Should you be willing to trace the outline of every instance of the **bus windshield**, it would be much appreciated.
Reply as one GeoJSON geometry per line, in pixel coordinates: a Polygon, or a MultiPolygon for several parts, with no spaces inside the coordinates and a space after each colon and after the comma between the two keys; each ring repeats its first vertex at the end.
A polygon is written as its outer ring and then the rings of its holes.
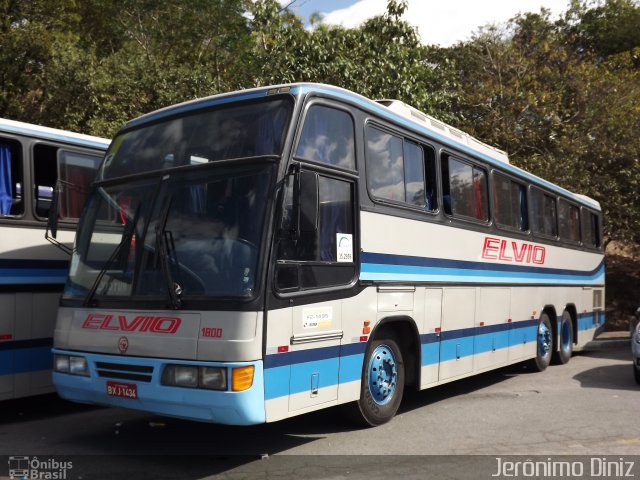
{"type": "Polygon", "coordinates": [[[82,299],[87,304],[95,299],[121,297],[170,300],[175,308],[181,307],[182,298],[197,297],[253,297],[266,208],[273,175],[274,162],[263,162],[252,166],[216,166],[194,169],[96,188],[89,200],[77,236],[76,248],[64,294],[66,299],[82,299]]]}
{"type": "Polygon", "coordinates": [[[275,155],[280,155],[292,108],[291,98],[271,98],[265,101],[225,105],[212,110],[199,110],[186,115],[175,117],[118,134],[110,146],[100,170],[98,180],[106,180],[146,172],[169,169],[180,166],[198,165],[218,160],[275,155]]]}

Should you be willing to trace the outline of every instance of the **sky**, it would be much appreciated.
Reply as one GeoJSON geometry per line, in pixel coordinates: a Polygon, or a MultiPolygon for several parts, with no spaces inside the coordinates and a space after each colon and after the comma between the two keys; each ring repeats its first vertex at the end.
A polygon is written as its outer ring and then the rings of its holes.
{"type": "MultiPolygon", "coordinates": [[[[518,13],[531,12],[539,12],[542,6],[551,11],[552,18],[556,18],[568,8],[569,0],[409,0],[409,7],[403,18],[418,28],[421,40],[425,44],[436,44],[444,47],[470,39],[473,33],[478,31],[479,27],[488,24],[503,24],[518,13]]],[[[318,12],[322,14],[324,23],[341,25],[347,27],[356,27],[368,18],[385,12],[387,0],[295,0],[289,9],[302,16],[306,21],[311,13],[318,12]]],[[[282,4],[287,5],[290,1],[281,0],[282,4]]]]}

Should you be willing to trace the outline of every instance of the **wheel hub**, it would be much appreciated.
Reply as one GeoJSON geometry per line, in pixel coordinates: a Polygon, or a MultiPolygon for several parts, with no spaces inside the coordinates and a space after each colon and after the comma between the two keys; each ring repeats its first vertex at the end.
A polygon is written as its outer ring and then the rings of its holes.
{"type": "Polygon", "coordinates": [[[538,331],[538,345],[540,356],[544,357],[551,353],[551,331],[545,323],[540,323],[538,331]]]}
{"type": "Polygon", "coordinates": [[[395,357],[391,349],[385,345],[379,345],[372,353],[369,364],[368,374],[369,382],[369,390],[374,401],[379,405],[385,405],[392,399],[397,387],[397,366],[395,357]]]}

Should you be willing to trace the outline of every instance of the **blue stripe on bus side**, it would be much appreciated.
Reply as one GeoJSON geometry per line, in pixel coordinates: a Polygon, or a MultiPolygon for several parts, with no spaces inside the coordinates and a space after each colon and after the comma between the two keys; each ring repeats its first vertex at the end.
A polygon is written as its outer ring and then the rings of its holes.
{"type": "Polygon", "coordinates": [[[27,284],[65,284],[69,263],[68,261],[48,260],[32,260],[0,259],[0,285],[27,284]]]}
{"type": "Polygon", "coordinates": [[[504,283],[515,281],[522,283],[561,282],[567,284],[580,284],[604,281],[604,260],[593,271],[582,271],[562,269],[556,269],[527,266],[496,264],[490,263],[430,258],[368,253],[364,252],[361,258],[362,262],[360,280],[428,281],[432,280],[458,282],[462,281],[473,282],[500,282],[504,283]]]}
{"type": "Polygon", "coordinates": [[[565,269],[491,263],[398,255],[364,252],[361,257],[362,264],[360,280],[388,280],[425,281],[437,279],[441,281],[507,282],[516,280],[520,283],[535,283],[546,282],[580,283],[604,281],[604,260],[594,269],[590,271],[571,270],[565,269]]]}
{"type": "Polygon", "coordinates": [[[590,271],[563,269],[539,267],[527,265],[505,264],[447,259],[387,254],[364,252],[361,257],[363,263],[374,264],[399,266],[418,267],[441,268],[446,269],[460,269],[474,271],[510,272],[550,274],[568,276],[592,276],[597,274],[604,268],[604,260],[594,269],[590,271]]]}
{"type": "MultiPolygon", "coordinates": [[[[318,348],[265,356],[265,399],[271,399],[311,390],[310,377],[312,373],[319,373],[320,388],[341,383],[345,383],[361,379],[363,362],[367,343],[362,342],[338,346],[318,348]]],[[[447,331],[440,334],[432,333],[421,335],[421,365],[426,366],[490,351],[503,349],[524,343],[532,343],[536,341],[538,320],[525,320],[523,321],[447,331]]],[[[578,321],[578,330],[592,329],[600,325],[594,323],[595,316],[591,314],[581,314],[578,321]]]]}
{"type": "Polygon", "coordinates": [[[52,338],[44,338],[40,339],[36,339],[0,342],[0,375],[5,375],[52,369],[52,355],[51,351],[52,343],[52,338]]]}

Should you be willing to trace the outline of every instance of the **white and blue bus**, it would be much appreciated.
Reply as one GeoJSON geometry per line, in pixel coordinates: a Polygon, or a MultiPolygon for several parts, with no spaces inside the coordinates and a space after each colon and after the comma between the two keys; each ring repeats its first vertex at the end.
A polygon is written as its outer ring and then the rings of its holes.
{"type": "Polygon", "coordinates": [[[96,170],[110,142],[104,139],[0,118],[0,400],[52,392],[51,372],[52,362],[51,347],[57,307],[69,267],[69,257],[45,240],[46,221],[50,211],[55,186],[58,180],[63,187],[60,197],[60,241],[68,245],[72,245],[74,233],[86,196],[88,187],[95,177],[96,170]]]}
{"type": "Polygon", "coordinates": [[[80,224],[54,335],[54,382],[61,397],[78,402],[124,407],[184,418],[228,424],[252,424],[270,422],[338,404],[350,404],[354,417],[366,425],[380,425],[395,416],[405,388],[424,389],[518,362],[528,361],[532,368],[542,371],[553,361],[568,363],[573,350],[584,346],[604,323],[604,274],[601,209],[596,201],[570,192],[509,164],[507,155],[398,101],[373,101],[343,89],[317,84],[292,84],[219,95],[166,108],[131,121],[117,133],[100,168],[80,224]]]}

